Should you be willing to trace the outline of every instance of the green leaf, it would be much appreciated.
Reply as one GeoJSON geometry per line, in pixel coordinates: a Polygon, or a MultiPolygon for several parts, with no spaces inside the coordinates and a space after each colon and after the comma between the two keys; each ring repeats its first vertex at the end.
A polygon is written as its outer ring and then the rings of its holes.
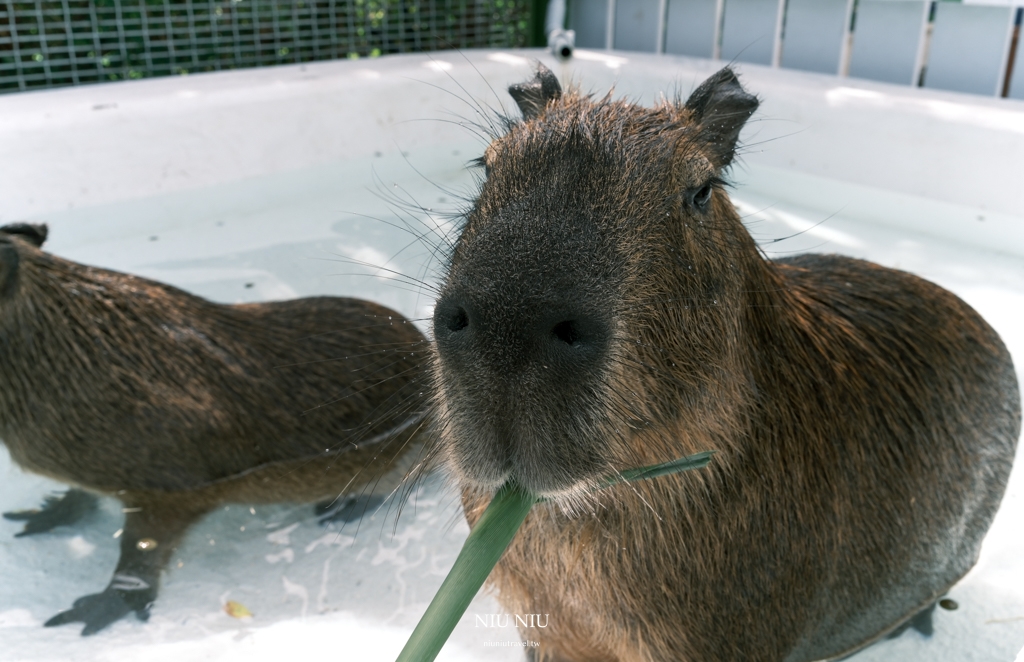
{"type": "Polygon", "coordinates": [[[663,463],[635,469],[623,470],[620,475],[606,479],[604,487],[608,487],[623,482],[632,482],[655,478],[661,476],[705,467],[709,462],[715,451],[705,451],[693,455],[663,463]]]}

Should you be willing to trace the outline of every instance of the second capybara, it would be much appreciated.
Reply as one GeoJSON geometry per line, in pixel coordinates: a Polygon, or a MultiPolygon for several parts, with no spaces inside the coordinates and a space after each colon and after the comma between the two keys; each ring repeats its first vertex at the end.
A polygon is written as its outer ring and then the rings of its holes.
{"type": "Polygon", "coordinates": [[[92,634],[132,611],[144,619],[157,595],[161,570],[189,525],[221,503],[317,502],[349,494],[388,494],[421,458],[422,368],[427,352],[423,336],[411,322],[383,306],[353,298],[317,297],[257,304],[220,305],[152,280],[71,262],[40,250],[47,233],[45,225],[16,224],[0,227],[0,437],[19,467],[74,486],[62,499],[50,498],[43,510],[7,514],[8,518],[26,520],[24,533],[36,533],[74,520],[93,507],[97,495],[110,495],[123,502],[125,515],[119,563],[105,591],[77,599],[72,608],[51,618],[45,625],[84,622],[83,634],[92,634]]]}
{"type": "Polygon", "coordinates": [[[652,108],[562,89],[554,75],[541,66],[534,80],[509,88],[522,113],[483,153],[487,176],[454,244],[435,310],[434,420],[442,455],[462,488],[467,517],[474,524],[497,487],[510,480],[547,499],[533,509],[491,577],[507,613],[547,615],[546,627],[521,629],[533,660],[608,662],[806,661],[839,659],[913,622],[925,630],[930,607],[971,568],[1007,485],[1021,424],[1020,395],[1011,357],[997,334],[973,309],[948,291],[911,274],[839,255],[803,255],[772,261],[760,252],[730,201],[722,178],[735,157],[739,132],[759,104],[728,67],[711,76],[685,100],[664,101],[652,108]],[[615,471],[663,462],[706,450],[717,451],[707,469],[596,490],[615,471]]]}

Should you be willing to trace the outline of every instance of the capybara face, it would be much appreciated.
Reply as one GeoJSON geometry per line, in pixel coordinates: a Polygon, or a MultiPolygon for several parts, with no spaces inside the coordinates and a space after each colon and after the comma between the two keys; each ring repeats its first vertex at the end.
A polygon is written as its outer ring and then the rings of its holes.
{"type": "Polygon", "coordinates": [[[584,494],[595,480],[618,469],[675,458],[679,444],[660,458],[658,437],[679,414],[680,403],[699,404],[709,396],[706,386],[727,357],[737,312],[729,299],[743,288],[743,278],[728,257],[746,234],[739,233],[719,176],[732,160],[738,131],[757,106],[756,99],[742,90],[731,71],[724,70],[701,86],[685,104],[666,102],[651,110],[607,98],[597,101],[573,91],[563,96],[553,75],[543,68],[533,82],[510,89],[525,117],[491,144],[482,158],[488,175],[453,252],[449,271],[435,310],[439,428],[444,449],[458,478],[471,485],[492,489],[510,478],[536,493],[570,499],[584,494]],[[639,452],[636,436],[650,435],[639,452]]]}

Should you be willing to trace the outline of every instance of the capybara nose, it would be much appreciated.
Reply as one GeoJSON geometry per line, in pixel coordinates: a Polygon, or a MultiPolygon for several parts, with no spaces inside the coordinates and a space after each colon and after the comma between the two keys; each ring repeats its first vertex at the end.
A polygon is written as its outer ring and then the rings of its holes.
{"type": "Polygon", "coordinates": [[[475,298],[464,292],[448,292],[439,300],[434,313],[434,329],[437,348],[446,367],[457,370],[483,368],[502,380],[514,380],[525,371],[542,370],[553,371],[552,376],[568,379],[599,369],[610,341],[610,324],[600,315],[568,297],[564,300],[532,302],[527,298],[512,301],[488,302],[486,297],[475,298]]]}

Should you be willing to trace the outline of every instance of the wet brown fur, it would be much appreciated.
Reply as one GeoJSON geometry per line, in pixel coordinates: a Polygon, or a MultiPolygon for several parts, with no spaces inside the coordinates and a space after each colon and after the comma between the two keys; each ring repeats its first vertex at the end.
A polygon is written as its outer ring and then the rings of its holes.
{"type": "Polygon", "coordinates": [[[155,281],[71,262],[46,253],[19,234],[0,232],[0,435],[18,466],[92,492],[117,497],[128,510],[118,572],[145,576],[155,598],[155,579],[188,525],[221,503],[309,502],[372,491],[388,494],[419,458],[420,366],[426,353],[423,336],[408,320],[381,305],[350,298],[318,297],[260,304],[219,305],[155,281]],[[158,544],[140,556],[137,544],[147,537],[158,544]]]}
{"type": "MultiPolygon", "coordinates": [[[[910,274],[838,255],[807,255],[772,261],[762,256],[715,176],[732,161],[735,136],[747,115],[693,103],[665,102],[652,109],[571,91],[538,104],[489,147],[484,158],[490,172],[456,247],[435,316],[437,427],[442,451],[460,482],[468,520],[475,524],[498,483],[510,479],[541,488],[552,500],[535,507],[490,578],[507,613],[550,615],[548,628],[522,629],[523,638],[540,642],[539,661],[835,660],[882,637],[935,601],[971,568],[1005,489],[1020,429],[1020,399],[1012,360],[994,329],[952,293],[910,274]],[[445,299],[453,292],[490,306],[503,331],[487,332],[517,351],[512,319],[532,319],[534,301],[604,302],[613,336],[597,364],[582,376],[554,375],[485,347],[477,365],[444,345],[445,299]],[[603,475],[710,449],[717,451],[709,468],[591,493],[588,489],[603,475]],[[706,213],[686,202],[709,180],[714,190],[706,213]],[[582,236],[578,256],[565,249],[582,236]]],[[[730,70],[709,81],[729,94],[743,94],[730,70]]]]}

